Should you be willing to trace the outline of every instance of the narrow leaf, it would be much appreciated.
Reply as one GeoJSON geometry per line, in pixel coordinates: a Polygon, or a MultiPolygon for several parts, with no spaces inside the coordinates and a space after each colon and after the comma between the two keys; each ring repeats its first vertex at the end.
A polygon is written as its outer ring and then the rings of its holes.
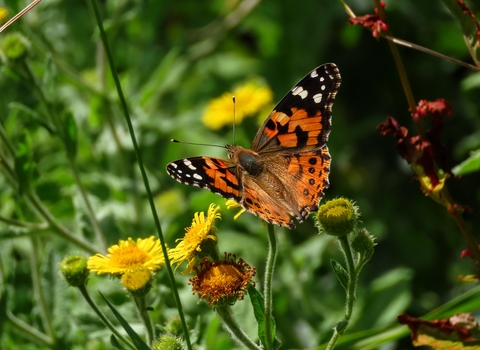
{"type": "Polygon", "coordinates": [[[331,265],[333,270],[337,277],[337,278],[344,289],[347,290],[348,286],[349,277],[347,272],[342,265],[335,260],[331,259],[331,265]]]}
{"type": "Polygon", "coordinates": [[[480,170],[480,150],[475,150],[477,151],[472,152],[470,156],[465,160],[461,163],[453,168],[452,171],[455,175],[464,175],[468,173],[477,172],[480,170]]]}
{"type": "Polygon", "coordinates": [[[69,110],[65,115],[63,119],[63,136],[68,156],[73,159],[76,155],[77,151],[77,129],[75,121],[71,112],[69,110]]]}
{"type": "Polygon", "coordinates": [[[25,130],[18,145],[17,150],[15,157],[15,171],[18,179],[19,185],[19,191],[22,195],[30,186],[35,165],[33,161],[33,155],[31,141],[29,134],[25,130]]]}
{"type": "MultiPolygon", "coordinates": [[[[263,297],[257,290],[253,285],[249,285],[248,291],[256,320],[258,325],[258,335],[261,342],[265,347],[266,341],[265,318],[264,301],[263,297]]],[[[278,349],[282,343],[275,337],[276,327],[275,322],[272,316],[271,323],[272,327],[270,336],[274,347],[274,349],[278,349]]]]}
{"type": "Polygon", "coordinates": [[[125,350],[125,348],[121,346],[120,342],[118,340],[113,333],[110,338],[110,342],[112,346],[116,349],[123,350],[125,350]]]}
{"type": "Polygon", "coordinates": [[[117,319],[125,330],[132,340],[133,343],[138,350],[150,350],[149,346],[145,343],[137,333],[132,329],[128,323],[120,314],[116,309],[107,299],[100,291],[99,293],[105,301],[110,308],[117,319]]]}

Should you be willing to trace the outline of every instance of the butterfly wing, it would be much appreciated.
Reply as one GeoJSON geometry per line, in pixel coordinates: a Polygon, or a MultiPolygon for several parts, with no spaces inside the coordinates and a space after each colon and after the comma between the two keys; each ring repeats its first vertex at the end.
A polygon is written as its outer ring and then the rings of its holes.
{"type": "Polygon", "coordinates": [[[237,174],[237,168],[231,161],[224,159],[208,157],[193,157],[178,160],[167,164],[167,170],[168,174],[177,181],[187,185],[205,188],[228,199],[232,199],[240,203],[243,194],[243,188],[241,179],[237,174]]]}
{"type": "Polygon", "coordinates": [[[334,63],[328,63],[314,69],[295,85],[277,105],[259,130],[252,143],[251,149],[259,153],[280,151],[287,149],[292,152],[300,151],[302,152],[323,147],[326,143],[331,127],[331,108],[341,82],[340,72],[334,63]]]}
{"type": "Polygon", "coordinates": [[[325,189],[329,186],[328,177],[330,169],[330,157],[327,145],[317,150],[294,154],[278,154],[268,160],[269,172],[261,175],[261,177],[254,178],[248,175],[244,175],[244,197],[241,203],[244,208],[270,223],[288,227],[292,229],[296,227],[290,216],[294,217],[300,222],[307,218],[308,214],[317,210],[319,201],[323,197],[325,189]],[[275,188],[273,192],[270,183],[275,188]]]}

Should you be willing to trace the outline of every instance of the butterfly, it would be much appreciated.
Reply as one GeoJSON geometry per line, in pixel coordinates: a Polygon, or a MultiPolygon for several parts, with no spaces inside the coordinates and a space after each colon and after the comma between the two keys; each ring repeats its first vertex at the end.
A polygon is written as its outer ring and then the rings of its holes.
{"type": "Polygon", "coordinates": [[[315,68],[295,85],[283,98],[273,110],[258,131],[249,150],[237,145],[226,145],[229,160],[204,156],[187,158],[174,161],[167,165],[167,173],[177,181],[187,185],[205,188],[225,198],[235,200],[245,209],[269,223],[287,227],[291,229],[295,228],[292,216],[300,223],[312,212],[316,211],[325,189],[329,187],[328,177],[331,159],[326,143],[331,129],[332,106],[341,82],[340,72],[334,63],[328,63],[315,68]]]}

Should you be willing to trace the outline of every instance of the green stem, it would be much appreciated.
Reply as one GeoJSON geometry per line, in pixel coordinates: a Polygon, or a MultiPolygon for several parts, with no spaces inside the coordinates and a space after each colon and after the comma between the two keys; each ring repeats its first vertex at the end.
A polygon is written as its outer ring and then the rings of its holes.
{"type": "Polygon", "coordinates": [[[57,135],[59,135],[66,151],[68,160],[73,173],[76,184],[80,191],[81,196],[87,209],[87,213],[95,234],[102,247],[105,252],[107,249],[107,244],[98,224],[96,217],[93,211],[80,178],[74,159],[70,156],[66,146],[65,140],[61,135],[62,126],[54,107],[45,94],[44,91],[38,82],[29,65],[25,61],[24,68],[27,75],[44,106],[47,114],[47,118],[51,120],[55,126],[57,135]]]}
{"type": "Polygon", "coordinates": [[[149,346],[151,346],[154,339],[154,327],[153,322],[148,311],[146,307],[146,303],[145,296],[141,297],[133,297],[137,311],[137,312],[143,323],[146,330],[146,341],[149,346]]]}
{"type": "Polygon", "coordinates": [[[100,35],[107,57],[114,82],[131,138],[139,169],[141,173],[155,225],[162,247],[165,260],[165,266],[176,304],[184,332],[185,341],[188,349],[191,350],[192,347],[189,336],[189,331],[186,322],[181,302],[177,288],[165,241],[153,198],[148,179],[136,138],[133,126],[118,75],[115,69],[115,64],[112,52],[111,52],[106,33],[104,29],[98,5],[95,0],[91,0],[90,2],[99,29],[100,35]]]}
{"type": "Polygon", "coordinates": [[[44,219],[49,223],[51,229],[65,239],[69,241],[88,252],[91,254],[97,253],[97,249],[89,242],[79,237],[62,225],[57,222],[55,218],[48,210],[33,191],[30,191],[26,196],[27,201],[37,214],[44,219]]]}
{"type": "Polygon", "coordinates": [[[135,350],[135,346],[120,333],[119,333],[117,329],[108,319],[105,315],[91,298],[85,286],[80,286],[78,288],[82,295],[89,305],[95,312],[99,317],[106,327],[110,329],[114,335],[129,347],[130,349],[135,350]]]}
{"type": "Polygon", "coordinates": [[[100,243],[103,248],[103,251],[106,252],[108,247],[105,237],[103,233],[100,228],[98,221],[88,198],[87,193],[81,181],[78,169],[75,163],[75,159],[68,156],[69,161],[75,180],[77,187],[80,191],[81,196],[84,202],[85,206],[87,210],[88,216],[94,232],[97,239],[100,243]]]}
{"type": "Polygon", "coordinates": [[[333,350],[337,341],[344,332],[350,320],[352,315],[354,302],[356,298],[356,290],[358,275],[356,269],[352,251],[348,240],[348,236],[338,237],[343,252],[345,257],[349,279],[346,294],[346,302],[344,319],[339,323],[338,323],[334,329],[334,332],[325,350],[333,350]]]}
{"type": "Polygon", "coordinates": [[[16,327],[21,330],[21,334],[26,338],[31,338],[38,342],[43,344],[49,348],[54,348],[54,342],[51,338],[44,334],[39,331],[15,316],[11,311],[7,310],[6,313],[7,319],[16,327]]]}
{"type": "Polygon", "coordinates": [[[264,293],[264,297],[265,303],[264,307],[265,313],[264,323],[265,329],[265,345],[267,350],[273,349],[272,324],[271,322],[272,318],[272,284],[274,269],[276,261],[277,251],[278,249],[276,236],[274,228],[272,224],[267,224],[268,232],[268,237],[269,247],[267,255],[266,266],[265,270],[264,293]]]}
{"type": "Polygon", "coordinates": [[[40,276],[39,269],[41,263],[38,256],[38,250],[41,246],[40,241],[37,236],[33,236],[31,240],[32,249],[31,250],[32,254],[30,260],[32,279],[33,288],[36,296],[39,308],[39,313],[42,320],[42,323],[47,334],[53,343],[55,343],[55,335],[52,327],[51,316],[48,310],[45,299],[40,276]]]}
{"type": "Polygon", "coordinates": [[[225,305],[220,305],[222,306],[217,306],[215,310],[220,318],[224,327],[238,343],[242,345],[245,349],[260,350],[261,348],[251,339],[248,336],[240,327],[236,321],[233,315],[232,311],[230,307],[225,305]]]}
{"type": "Polygon", "coordinates": [[[15,226],[27,229],[34,231],[44,231],[48,229],[49,225],[45,223],[35,223],[17,220],[5,217],[0,215],[0,221],[4,222],[9,225],[14,226],[15,226]]]}

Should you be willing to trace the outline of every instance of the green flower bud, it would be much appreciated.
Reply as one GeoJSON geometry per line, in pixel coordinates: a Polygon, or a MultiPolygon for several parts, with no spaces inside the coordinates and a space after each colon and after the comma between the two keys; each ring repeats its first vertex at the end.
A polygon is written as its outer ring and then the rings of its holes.
{"type": "Polygon", "coordinates": [[[72,286],[77,287],[85,285],[87,279],[89,275],[89,271],[87,267],[87,258],[83,256],[79,255],[72,255],[66,257],[60,264],[60,270],[68,284],[72,286]]]}
{"type": "Polygon", "coordinates": [[[180,317],[179,316],[175,316],[170,318],[167,322],[165,326],[165,331],[173,335],[179,335],[183,334],[183,328],[180,317]]]}
{"type": "Polygon", "coordinates": [[[350,233],[354,228],[359,216],[358,211],[358,207],[354,206],[352,202],[344,198],[339,198],[329,201],[320,207],[317,214],[317,224],[321,231],[333,236],[341,237],[350,233]]]}
{"type": "Polygon", "coordinates": [[[154,350],[183,350],[185,347],[183,342],[182,339],[168,334],[164,334],[159,337],[152,345],[151,349],[154,350]]]}
{"type": "Polygon", "coordinates": [[[31,47],[30,43],[22,34],[18,33],[13,33],[6,36],[5,37],[2,42],[0,48],[1,55],[4,63],[13,62],[13,63],[21,61],[25,59],[29,53],[31,47]]]}
{"type": "Polygon", "coordinates": [[[374,240],[376,238],[370,234],[365,228],[363,228],[357,232],[354,238],[353,238],[351,246],[352,246],[353,250],[359,253],[364,253],[368,251],[373,249],[376,244],[374,240]]]}

